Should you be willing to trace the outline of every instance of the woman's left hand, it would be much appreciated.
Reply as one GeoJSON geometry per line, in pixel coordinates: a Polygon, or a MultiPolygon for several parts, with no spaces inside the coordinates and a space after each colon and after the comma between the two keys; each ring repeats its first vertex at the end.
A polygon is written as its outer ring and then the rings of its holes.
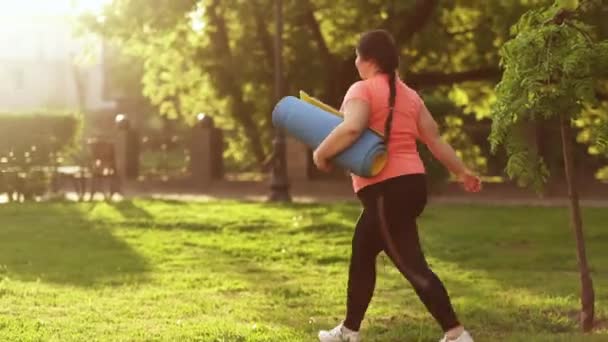
{"type": "Polygon", "coordinates": [[[317,151],[319,150],[315,150],[313,154],[313,161],[317,168],[322,171],[325,172],[330,172],[333,168],[329,160],[324,156],[317,151]]]}
{"type": "Polygon", "coordinates": [[[482,187],[482,183],[480,178],[472,172],[468,170],[465,170],[459,177],[464,186],[465,191],[470,192],[477,192],[481,191],[482,187]]]}

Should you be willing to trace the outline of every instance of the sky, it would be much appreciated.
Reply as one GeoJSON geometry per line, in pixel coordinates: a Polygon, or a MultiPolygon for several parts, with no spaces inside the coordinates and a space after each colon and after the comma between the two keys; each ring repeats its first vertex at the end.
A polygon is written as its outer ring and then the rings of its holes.
{"type": "Polygon", "coordinates": [[[85,12],[94,13],[101,13],[103,6],[108,4],[113,0],[0,0],[0,51],[0,60],[14,60],[40,58],[62,59],[73,52],[74,48],[79,49],[76,44],[72,32],[72,24],[69,18],[85,12]]]}
{"type": "Polygon", "coordinates": [[[78,13],[87,12],[99,13],[103,6],[113,0],[0,0],[0,7],[2,10],[0,17],[21,18],[28,17],[51,16],[59,16],[70,15],[78,13]]]}

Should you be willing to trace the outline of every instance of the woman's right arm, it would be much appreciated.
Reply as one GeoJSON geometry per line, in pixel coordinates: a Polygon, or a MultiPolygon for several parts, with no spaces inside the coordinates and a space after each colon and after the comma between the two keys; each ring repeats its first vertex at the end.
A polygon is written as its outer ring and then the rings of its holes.
{"type": "Polygon", "coordinates": [[[467,191],[478,192],[481,188],[481,180],[469,170],[466,167],[462,161],[458,156],[450,144],[443,140],[439,132],[438,125],[424,104],[423,103],[418,119],[418,129],[420,138],[427,146],[433,155],[451,172],[463,183],[467,191]]]}

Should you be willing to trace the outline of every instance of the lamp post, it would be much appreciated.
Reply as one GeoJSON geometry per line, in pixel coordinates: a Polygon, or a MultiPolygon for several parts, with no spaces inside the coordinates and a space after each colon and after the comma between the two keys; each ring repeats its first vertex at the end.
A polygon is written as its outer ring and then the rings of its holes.
{"type": "MultiPolygon", "coordinates": [[[[275,128],[275,136],[273,140],[273,154],[271,178],[270,186],[271,190],[269,201],[276,202],[291,202],[291,197],[289,193],[289,188],[286,163],[286,146],[285,135],[282,129],[275,128]]],[[[276,26],[274,50],[275,94],[276,103],[282,98],[283,94],[282,55],[282,39],[283,25],[282,0],[274,0],[275,14],[275,20],[276,26]]]]}

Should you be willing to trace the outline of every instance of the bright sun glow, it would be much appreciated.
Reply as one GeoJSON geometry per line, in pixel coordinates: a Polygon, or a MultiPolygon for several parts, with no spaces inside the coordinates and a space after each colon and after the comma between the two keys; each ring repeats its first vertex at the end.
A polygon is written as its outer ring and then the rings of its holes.
{"type": "Polygon", "coordinates": [[[74,34],[74,21],[79,14],[89,13],[97,16],[102,20],[102,11],[106,5],[110,4],[113,0],[0,0],[0,53],[0,61],[6,60],[29,60],[37,58],[45,58],[64,59],[80,50],[83,43],[74,34]]]}
{"type": "Polygon", "coordinates": [[[47,16],[68,16],[86,12],[93,13],[100,13],[104,6],[113,0],[0,0],[0,6],[1,10],[0,17],[7,18],[5,17],[17,18],[47,16]]]}

